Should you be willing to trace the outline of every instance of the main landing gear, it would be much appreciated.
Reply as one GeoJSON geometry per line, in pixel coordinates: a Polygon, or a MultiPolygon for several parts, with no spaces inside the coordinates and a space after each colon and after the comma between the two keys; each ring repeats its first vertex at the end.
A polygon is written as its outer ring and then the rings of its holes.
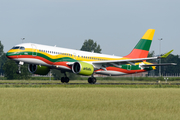
{"type": "Polygon", "coordinates": [[[61,82],[64,83],[68,83],[69,82],[69,78],[67,76],[65,72],[63,72],[65,76],[66,77],[61,77],[61,82]]]}
{"type": "Polygon", "coordinates": [[[96,78],[92,76],[93,77],[89,77],[88,79],[88,83],[93,84],[97,83],[96,82],[96,78]]]}

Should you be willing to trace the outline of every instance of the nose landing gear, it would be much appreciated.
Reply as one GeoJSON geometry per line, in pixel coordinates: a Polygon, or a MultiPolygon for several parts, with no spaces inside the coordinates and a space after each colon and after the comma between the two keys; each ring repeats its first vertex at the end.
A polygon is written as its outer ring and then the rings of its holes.
{"type": "Polygon", "coordinates": [[[16,72],[17,74],[21,74],[21,69],[20,71],[21,65],[18,65],[18,70],[16,72]]]}
{"type": "Polygon", "coordinates": [[[18,64],[18,70],[16,72],[17,74],[21,74],[21,65],[23,65],[25,63],[20,61],[18,64]]]}

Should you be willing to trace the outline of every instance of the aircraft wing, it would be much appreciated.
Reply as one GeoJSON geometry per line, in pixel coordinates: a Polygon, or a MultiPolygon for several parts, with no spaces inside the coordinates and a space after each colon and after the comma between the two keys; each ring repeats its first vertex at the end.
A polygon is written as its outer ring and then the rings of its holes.
{"type": "MultiPolygon", "coordinates": [[[[162,58],[166,58],[173,50],[170,51],[162,56],[156,57],[141,58],[134,59],[130,59],[116,60],[102,61],[93,61],[92,64],[98,67],[99,66],[100,67],[101,65],[101,68],[103,64],[109,64],[113,65],[117,67],[119,67],[119,65],[126,64],[136,65],[135,64],[135,63],[140,62],[147,60],[150,60],[162,58]]],[[[161,66],[172,65],[176,65],[176,63],[165,63],[163,64],[157,64],[143,65],[143,67],[154,66],[161,66]]]]}
{"type": "Polygon", "coordinates": [[[144,67],[157,66],[164,66],[177,65],[176,63],[163,63],[161,64],[154,64],[142,65],[140,66],[144,67]]]}
{"type": "Polygon", "coordinates": [[[136,63],[137,62],[141,62],[145,60],[159,59],[158,58],[160,57],[148,57],[150,58],[145,58],[131,59],[117,60],[101,61],[94,61],[91,63],[96,64],[101,64],[99,63],[103,64],[108,63],[113,63],[126,64],[132,64],[132,65],[136,63]]]}
{"type": "MultiPolygon", "coordinates": [[[[99,65],[97,64],[101,65],[104,64],[108,64],[108,63],[117,66],[115,64],[119,65],[124,64],[128,64],[135,65],[135,63],[145,61],[143,60],[147,60],[158,59],[160,57],[148,57],[150,58],[145,58],[131,59],[117,60],[102,61],[97,61],[89,62],[95,65],[99,65]]],[[[73,62],[68,62],[65,64],[69,65],[73,65],[75,63],[73,62]]]]}
{"type": "MultiPolygon", "coordinates": [[[[114,66],[118,67],[123,64],[128,64],[135,65],[135,63],[140,62],[147,60],[150,60],[162,58],[166,58],[173,50],[170,51],[162,56],[156,57],[141,58],[134,59],[130,59],[126,58],[128,59],[116,60],[101,61],[93,61],[89,63],[92,63],[94,65],[98,68],[103,68],[102,65],[105,65],[110,64],[114,66]]],[[[176,65],[176,63],[165,63],[163,64],[157,64],[143,65],[143,67],[154,66],[159,66],[172,65],[176,65]]],[[[74,62],[67,62],[69,63],[65,63],[68,65],[73,65],[74,62]]]]}

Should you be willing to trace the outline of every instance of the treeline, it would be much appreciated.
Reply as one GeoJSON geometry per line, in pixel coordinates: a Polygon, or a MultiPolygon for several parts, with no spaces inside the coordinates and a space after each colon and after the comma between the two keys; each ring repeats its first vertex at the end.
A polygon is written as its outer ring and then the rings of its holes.
{"type": "MultiPolygon", "coordinates": [[[[180,60],[179,55],[176,55],[170,54],[167,58],[161,59],[161,63],[175,63],[178,65],[174,66],[161,66],[161,75],[172,75],[179,74],[180,72],[180,60]]],[[[156,70],[152,71],[149,72],[149,75],[153,76],[151,75],[158,76],[159,74],[159,68],[157,65],[156,70]]],[[[152,57],[156,56],[154,51],[151,52],[150,51],[148,57],[152,57]]],[[[155,59],[157,60],[150,60],[147,62],[158,63],[159,63],[159,59],[155,59]]]]}

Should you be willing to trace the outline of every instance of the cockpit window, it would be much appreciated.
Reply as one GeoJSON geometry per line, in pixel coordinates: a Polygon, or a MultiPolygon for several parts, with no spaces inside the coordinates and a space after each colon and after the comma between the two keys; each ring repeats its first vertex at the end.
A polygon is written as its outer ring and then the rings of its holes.
{"type": "Polygon", "coordinates": [[[25,48],[24,47],[20,47],[20,50],[25,50],[25,48]]]}
{"type": "Polygon", "coordinates": [[[11,49],[16,49],[25,50],[25,47],[19,46],[15,46],[11,49]]]}
{"type": "Polygon", "coordinates": [[[15,46],[11,49],[19,49],[19,46],[15,46]]]}

